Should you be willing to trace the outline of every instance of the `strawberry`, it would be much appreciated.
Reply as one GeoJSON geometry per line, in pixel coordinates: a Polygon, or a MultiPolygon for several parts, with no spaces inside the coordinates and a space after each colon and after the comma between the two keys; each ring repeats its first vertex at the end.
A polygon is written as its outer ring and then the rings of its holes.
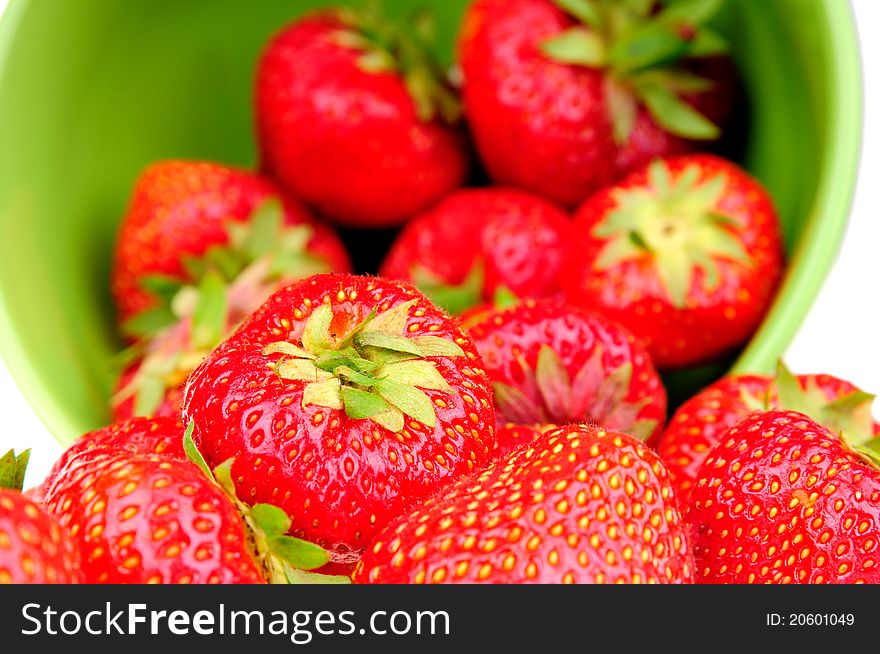
{"type": "Polygon", "coordinates": [[[475,0],[465,16],[458,41],[465,110],[479,153],[494,181],[520,187],[571,207],[632,169],[648,163],[652,158],[690,151],[699,142],[716,139],[731,105],[735,79],[728,59],[719,56],[725,48],[722,40],[705,25],[719,3],[713,0],[685,4],[668,2],[607,2],[600,0],[475,0]]]}
{"type": "Polygon", "coordinates": [[[599,315],[573,308],[555,300],[529,301],[492,313],[469,328],[492,382],[499,426],[509,422],[525,425],[578,422],[593,422],[607,429],[621,431],[645,439],[661,430],[665,419],[666,401],[665,391],[646,351],[628,331],[599,315]]]}
{"type": "Polygon", "coordinates": [[[779,285],[783,264],[782,238],[774,204],[759,183],[734,164],[710,155],[690,155],[655,161],[590,199],[577,212],[563,279],[567,298],[571,303],[601,312],[632,330],[646,344],[655,364],[662,369],[676,368],[713,360],[741,345],[757,329],[779,285]]]}
{"type": "Polygon", "coordinates": [[[80,580],[79,558],[72,542],[52,517],[38,505],[20,492],[29,455],[29,450],[17,456],[11,451],[0,458],[0,584],[26,584],[75,583],[80,580]]]}
{"type": "Polygon", "coordinates": [[[349,269],[348,257],[340,241],[327,227],[317,224],[296,202],[282,197],[271,183],[251,173],[211,163],[170,161],[153,165],[145,171],[136,184],[130,206],[119,232],[112,284],[125,334],[140,340],[124,357],[125,368],[112,402],[117,421],[134,415],[173,414],[179,412],[180,388],[191,370],[240,320],[258,307],[272,292],[286,283],[313,273],[349,269]]]}
{"type": "Polygon", "coordinates": [[[122,455],[93,460],[72,470],[52,486],[45,499],[50,512],[67,531],[81,552],[83,580],[88,583],[262,583],[262,578],[249,553],[242,521],[234,506],[219,487],[207,478],[191,463],[171,460],[157,455],[122,455]]]}
{"type": "Polygon", "coordinates": [[[193,373],[185,388],[184,417],[195,424],[195,440],[211,466],[235,456],[232,474],[239,496],[250,502],[272,502],[287,512],[293,523],[292,534],[329,548],[335,562],[351,562],[388,520],[471,470],[484,467],[495,444],[495,419],[487,377],[472,342],[451,319],[408,284],[376,278],[331,274],[315,276],[277,292],[193,373]]]}
{"type": "Polygon", "coordinates": [[[452,313],[457,314],[491,300],[498,292],[509,292],[518,297],[540,298],[561,294],[561,289],[558,277],[563,263],[563,247],[568,239],[570,220],[562,210],[547,202],[523,192],[501,188],[459,190],[447,196],[436,205],[407,224],[391,248],[380,270],[381,276],[411,281],[432,300],[452,313]]]}
{"type": "Polygon", "coordinates": [[[80,437],[62,453],[61,457],[55,462],[46,479],[36,490],[36,497],[43,499],[55,483],[65,483],[65,477],[79,466],[93,463],[98,460],[117,457],[122,454],[139,455],[157,455],[172,460],[185,461],[187,458],[183,448],[183,428],[178,418],[159,417],[155,418],[134,418],[92,431],[80,437]]]}
{"type": "Polygon", "coordinates": [[[880,425],[875,425],[871,418],[871,404],[873,397],[864,393],[848,382],[829,375],[793,375],[780,363],[776,378],[765,375],[735,375],[723,378],[705,389],[679,407],[662,434],[653,445],[665,463],[679,499],[686,505],[695,478],[710,449],[718,443],[727,430],[753,413],[780,408],[800,411],[830,429],[863,439],[880,432],[880,425]]]}
{"type": "Polygon", "coordinates": [[[264,168],[284,186],[337,222],[354,227],[390,227],[404,221],[462,183],[469,168],[462,133],[455,125],[459,113],[456,100],[442,80],[428,50],[430,22],[424,15],[408,22],[390,23],[370,11],[339,10],[310,14],[284,29],[270,41],[259,63],[256,82],[256,121],[264,168]]]}
{"type": "Polygon", "coordinates": [[[409,514],[399,517],[378,534],[353,572],[354,583],[686,583],[692,580],[693,560],[684,524],[675,505],[673,493],[662,463],[648,447],[629,436],[584,425],[568,425],[549,432],[528,448],[519,448],[507,458],[493,463],[484,471],[460,481],[409,514]]]}
{"type": "Polygon", "coordinates": [[[880,583],[880,439],[846,443],[841,437],[796,411],[773,411],[756,414],[733,426],[709,453],[693,487],[688,520],[694,528],[694,551],[698,581],[705,583],[880,583]]]}
{"type": "Polygon", "coordinates": [[[493,453],[493,459],[498,460],[505,458],[514,450],[532,443],[548,432],[558,427],[555,425],[518,425],[513,423],[509,423],[497,428],[496,435],[497,444],[493,453]]]}

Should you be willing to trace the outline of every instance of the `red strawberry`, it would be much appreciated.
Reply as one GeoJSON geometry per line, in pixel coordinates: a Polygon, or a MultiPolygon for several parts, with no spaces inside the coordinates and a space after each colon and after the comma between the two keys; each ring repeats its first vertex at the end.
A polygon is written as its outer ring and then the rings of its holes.
{"type": "Polygon", "coordinates": [[[381,276],[411,281],[438,304],[457,314],[490,300],[499,292],[509,292],[518,297],[542,298],[561,294],[558,276],[563,262],[563,247],[568,239],[570,220],[564,212],[553,205],[531,195],[510,189],[490,188],[461,190],[449,195],[431,209],[408,223],[392,247],[380,270],[381,276]]]}
{"type": "Polygon", "coordinates": [[[249,553],[242,521],[234,506],[219,487],[207,478],[192,463],[175,461],[159,456],[119,456],[93,460],[72,470],[52,486],[45,500],[49,510],[72,537],[81,553],[83,578],[86,583],[262,583],[262,578],[249,553]]]}
{"type": "Polygon", "coordinates": [[[702,391],[679,407],[663,433],[654,445],[667,467],[678,498],[686,505],[695,478],[710,449],[719,442],[728,429],[755,412],[778,408],[799,411],[834,431],[842,431],[863,440],[873,433],[880,433],[880,426],[874,425],[871,416],[871,402],[873,398],[846,381],[829,375],[800,375],[795,378],[781,364],[778,376],[738,375],[723,378],[702,391]]]}
{"type": "Polygon", "coordinates": [[[695,531],[694,550],[698,580],[707,583],[880,583],[880,438],[865,442],[860,455],[835,434],[798,412],[772,411],[751,416],[730,429],[706,459],[693,488],[688,519],[695,531]]]}
{"type": "Polygon", "coordinates": [[[684,523],[680,518],[663,464],[647,446],[629,436],[582,425],[572,425],[552,430],[529,448],[522,448],[477,475],[465,478],[412,512],[391,522],[374,540],[354,571],[354,583],[684,583],[692,581],[693,560],[684,523]]]}
{"type": "Polygon", "coordinates": [[[391,24],[367,13],[338,10],[308,15],[284,29],[268,45],[258,66],[256,86],[257,127],[264,166],[280,183],[330,217],[346,225],[362,227],[393,226],[420,211],[464,181],[468,161],[461,132],[452,125],[458,113],[457,102],[439,78],[436,67],[428,55],[425,22],[391,24]]]}
{"type": "Polygon", "coordinates": [[[244,317],[257,308],[274,290],[289,282],[314,273],[349,269],[347,254],[336,236],[328,228],[314,222],[295,202],[281,196],[270,182],[250,173],[211,163],[168,161],[149,167],[137,182],[130,207],[120,229],[112,285],[126,334],[141,339],[125,359],[130,364],[119,382],[113,405],[116,420],[138,415],[171,414],[179,410],[180,388],[193,367],[244,317]]]}
{"type": "Polygon", "coordinates": [[[494,418],[489,385],[473,343],[452,320],[408,284],[348,275],[318,275],[278,292],[192,374],[185,389],[184,418],[195,423],[195,438],[210,465],[236,457],[232,472],[240,496],[249,502],[272,502],[285,510],[293,521],[293,534],[330,548],[336,561],[352,560],[388,520],[453,480],[486,463],[495,444],[494,418]]]}
{"type": "Polygon", "coordinates": [[[65,479],[76,468],[83,465],[90,465],[96,461],[109,458],[115,458],[121,455],[157,455],[172,460],[183,461],[187,460],[183,447],[184,430],[178,418],[159,417],[155,418],[136,418],[113,424],[83,435],[64,451],[51,470],[43,484],[37,490],[37,497],[41,499],[47,494],[55,483],[66,483],[65,479]]]}
{"type": "Polygon", "coordinates": [[[778,286],[783,266],[782,242],[777,215],[772,202],[759,183],[733,164],[708,154],[658,160],[590,199],[577,211],[566,269],[562,277],[570,303],[602,312],[631,330],[646,343],[656,365],[661,369],[681,367],[715,359],[742,344],[760,324],[778,286]]]}
{"type": "Polygon", "coordinates": [[[464,106],[480,155],[494,181],[527,189],[567,206],[575,205],[622,174],[657,157],[693,150],[695,141],[716,139],[720,130],[712,121],[723,123],[730,108],[734,79],[729,61],[715,56],[724,48],[718,36],[703,25],[713,11],[657,2],[576,2],[569,0],[478,0],[470,6],[462,26],[459,45],[464,106]]]}
{"type": "Polygon", "coordinates": [[[526,425],[577,422],[593,422],[607,429],[622,431],[644,439],[661,430],[665,419],[666,401],[665,391],[647,353],[628,331],[599,315],[572,308],[557,301],[530,301],[493,313],[469,328],[493,385],[495,402],[499,425],[509,422],[526,425]]]}
{"type": "Polygon", "coordinates": [[[498,460],[505,458],[514,450],[536,441],[548,432],[557,428],[557,425],[518,425],[513,423],[509,423],[503,426],[499,426],[496,432],[497,443],[493,455],[493,459],[498,460]]]}
{"type": "Polygon", "coordinates": [[[20,491],[29,454],[29,450],[17,456],[11,450],[0,459],[0,584],[26,584],[75,583],[80,580],[79,560],[73,544],[53,518],[46,513],[40,506],[23,495],[20,491]]]}

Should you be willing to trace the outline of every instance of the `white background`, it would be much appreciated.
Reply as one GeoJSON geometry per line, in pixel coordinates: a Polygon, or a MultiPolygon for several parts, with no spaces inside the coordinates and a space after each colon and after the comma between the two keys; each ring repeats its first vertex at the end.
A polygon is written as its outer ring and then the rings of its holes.
{"type": "MultiPolygon", "coordinates": [[[[786,355],[789,366],[797,372],[827,372],[849,380],[868,391],[880,393],[880,271],[880,130],[880,121],[871,118],[880,115],[880,40],[873,31],[880,25],[880,0],[852,0],[861,39],[865,81],[865,120],[862,162],[850,226],[837,262],[809,316],[786,355]]],[[[18,449],[33,448],[27,482],[32,486],[43,478],[61,449],[37,418],[10,376],[4,364],[0,364],[0,455],[11,447],[18,449]]],[[[0,14],[8,1],[0,0],[0,14]]],[[[880,409],[875,405],[875,413],[880,419],[880,409]]]]}

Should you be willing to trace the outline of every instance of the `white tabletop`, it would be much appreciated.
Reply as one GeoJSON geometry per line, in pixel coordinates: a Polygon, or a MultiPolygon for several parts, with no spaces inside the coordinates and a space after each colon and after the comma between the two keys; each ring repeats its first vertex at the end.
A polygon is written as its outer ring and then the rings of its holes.
{"type": "MultiPolygon", "coordinates": [[[[880,245],[880,122],[871,118],[880,115],[880,42],[870,30],[880,24],[880,2],[876,0],[852,0],[862,40],[862,53],[865,64],[865,117],[863,155],[851,222],[838,260],[808,317],[785,356],[789,366],[797,372],[827,372],[852,381],[867,391],[880,393],[880,271],[877,264],[880,245]]],[[[4,423],[0,431],[0,454],[12,447],[18,449],[33,448],[28,475],[28,484],[37,483],[45,476],[61,449],[36,416],[0,361],[0,419],[4,423]]],[[[8,1],[0,0],[0,15],[8,1]]],[[[874,412],[880,420],[880,400],[874,412]]]]}

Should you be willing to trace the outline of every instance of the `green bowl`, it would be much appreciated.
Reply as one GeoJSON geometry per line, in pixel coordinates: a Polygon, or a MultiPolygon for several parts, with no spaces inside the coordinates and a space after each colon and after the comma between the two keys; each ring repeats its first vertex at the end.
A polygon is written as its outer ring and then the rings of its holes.
{"type": "MultiPolygon", "coordinates": [[[[113,380],[112,358],[118,347],[108,286],[109,261],[116,228],[134,178],[148,162],[169,157],[203,158],[251,166],[256,159],[251,126],[251,84],[256,57],[269,34],[304,10],[325,3],[305,1],[190,0],[172,3],[149,0],[79,0],[75,2],[12,0],[0,25],[0,349],[12,374],[51,432],[63,443],[108,421],[107,404],[113,380]]],[[[730,0],[718,24],[730,37],[747,92],[749,124],[741,161],[773,192],[782,216],[790,259],[787,277],[764,324],[733,365],[737,371],[770,371],[802,322],[833,261],[846,225],[860,151],[861,92],[858,50],[850,7],[840,0],[730,0]]],[[[450,61],[455,30],[466,0],[438,1],[441,55],[450,61]]],[[[718,369],[680,375],[673,381],[679,394],[693,389],[718,369]]],[[[426,2],[394,1],[403,10],[426,2]]]]}

